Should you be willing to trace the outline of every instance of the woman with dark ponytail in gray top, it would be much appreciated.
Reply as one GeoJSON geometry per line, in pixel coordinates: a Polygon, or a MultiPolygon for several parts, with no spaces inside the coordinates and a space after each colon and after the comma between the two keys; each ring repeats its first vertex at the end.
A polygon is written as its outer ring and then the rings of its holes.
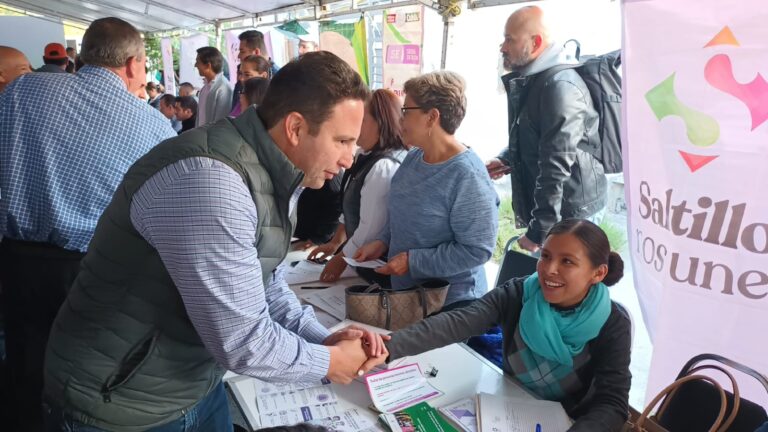
{"type": "Polygon", "coordinates": [[[607,236],[597,225],[582,219],[562,220],[552,227],[544,241],[536,273],[526,277],[509,280],[468,306],[434,316],[390,335],[392,340],[385,342],[390,354],[389,360],[424,352],[481,334],[494,325],[501,326],[503,334],[503,369],[539,398],[561,402],[575,422],[569,431],[619,431],[626,420],[631,376],[629,371],[631,340],[631,323],[627,312],[610,298],[607,287],[615,284],[623,277],[623,261],[616,252],[611,251],[607,236]]]}

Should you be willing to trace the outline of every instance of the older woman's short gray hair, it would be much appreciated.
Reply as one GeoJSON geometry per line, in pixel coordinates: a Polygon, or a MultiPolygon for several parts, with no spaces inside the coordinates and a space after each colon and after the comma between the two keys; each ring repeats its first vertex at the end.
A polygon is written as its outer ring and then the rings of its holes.
{"type": "Polygon", "coordinates": [[[404,85],[404,92],[425,112],[435,107],[440,113],[440,125],[445,132],[452,135],[460,125],[465,115],[466,110],[465,81],[460,75],[449,71],[436,71],[409,79],[404,85]]]}
{"type": "Polygon", "coordinates": [[[123,67],[131,56],[139,60],[144,60],[144,44],[140,34],[131,24],[118,18],[109,17],[93,21],[84,34],[80,55],[83,62],[91,65],[107,67],[123,67]]]}

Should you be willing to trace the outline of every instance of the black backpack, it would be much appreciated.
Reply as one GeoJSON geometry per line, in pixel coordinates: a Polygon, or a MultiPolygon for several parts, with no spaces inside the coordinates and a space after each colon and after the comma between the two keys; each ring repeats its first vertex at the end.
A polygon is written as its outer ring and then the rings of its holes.
{"type": "MultiPolygon", "coordinates": [[[[621,51],[617,50],[603,55],[591,57],[574,65],[561,65],[553,67],[542,73],[535,81],[542,84],[557,73],[566,69],[574,69],[583,79],[590,93],[594,107],[598,114],[599,124],[598,142],[590,142],[580,146],[581,149],[591,154],[600,161],[604,168],[605,173],[610,174],[623,172],[621,136],[621,94],[622,80],[619,69],[621,65],[621,51]]],[[[579,59],[580,49],[577,45],[575,58],[579,59]]]]}

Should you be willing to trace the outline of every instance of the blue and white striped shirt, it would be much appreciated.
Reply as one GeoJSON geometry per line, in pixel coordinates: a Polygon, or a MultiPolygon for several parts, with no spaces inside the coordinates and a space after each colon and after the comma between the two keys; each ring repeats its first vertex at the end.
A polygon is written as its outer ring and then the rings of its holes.
{"type": "Polygon", "coordinates": [[[158,111],[128,92],[120,77],[106,68],[85,65],[77,74],[31,73],[18,78],[0,94],[0,235],[13,239],[49,243],[71,250],[86,251],[98,219],[110,201],[125,172],[136,160],[161,141],[176,136],[168,120],[158,111]]]}
{"type": "MultiPolygon", "coordinates": [[[[302,307],[284,280],[282,265],[276,269],[269,283],[264,287],[256,246],[257,210],[246,185],[238,174],[224,163],[210,158],[195,157],[181,160],[166,167],[150,178],[133,196],[130,213],[133,226],[158,252],[181,296],[191,321],[206,347],[219,364],[237,373],[275,381],[316,381],[326,376],[330,362],[330,352],[321,344],[330,333],[316,319],[311,307],[302,307]]],[[[291,198],[291,212],[295,208],[299,191],[291,198]]]]}

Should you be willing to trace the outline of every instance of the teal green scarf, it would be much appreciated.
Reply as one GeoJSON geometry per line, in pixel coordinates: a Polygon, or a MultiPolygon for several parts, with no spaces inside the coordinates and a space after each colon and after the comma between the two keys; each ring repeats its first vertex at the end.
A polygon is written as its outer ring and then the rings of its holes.
{"type": "Polygon", "coordinates": [[[547,359],[568,366],[573,366],[573,358],[583,350],[585,344],[597,336],[611,313],[611,302],[608,289],[602,282],[592,286],[584,300],[573,310],[563,313],[559,312],[545,300],[539,282],[538,274],[534,273],[527,278],[524,283],[523,304],[519,323],[521,337],[530,350],[547,359]]]}

